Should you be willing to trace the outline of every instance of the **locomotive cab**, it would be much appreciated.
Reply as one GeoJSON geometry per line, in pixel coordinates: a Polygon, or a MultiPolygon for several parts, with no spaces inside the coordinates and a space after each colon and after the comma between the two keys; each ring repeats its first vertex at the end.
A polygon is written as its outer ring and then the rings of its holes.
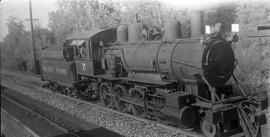
{"type": "Polygon", "coordinates": [[[96,30],[87,31],[75,33],[67,38],[67,41],[70,41],[70,46],[72,46],[74,50],[75,60],[77,75],[80,76],[92,76],[100,74],[103,74],[104,72],[101,68],[101,62],[103,53],[102,52],[103,47],[109,46],[105,43],[109,43],[115,41],[115,30],[113,29],[98,29],[96,30]]]}

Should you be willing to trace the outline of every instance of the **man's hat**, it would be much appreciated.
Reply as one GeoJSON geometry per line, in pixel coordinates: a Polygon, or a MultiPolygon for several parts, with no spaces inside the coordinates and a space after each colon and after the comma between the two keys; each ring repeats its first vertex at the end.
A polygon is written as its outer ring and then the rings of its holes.
{"type": "Polygon", "coordinates": [[[222,23],[219,22],[215,24],[215,32],[219,33],[218,32],[224,31],[224,27],[222,23]]]}

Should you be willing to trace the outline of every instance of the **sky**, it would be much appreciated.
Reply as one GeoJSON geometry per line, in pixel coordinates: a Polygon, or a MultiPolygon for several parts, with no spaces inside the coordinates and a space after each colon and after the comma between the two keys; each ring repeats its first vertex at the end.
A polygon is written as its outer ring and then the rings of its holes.
{"type": "MultiPolygon", "coordinates": [[[[0,5],[0,41],[2,41],[5,36],[6,36],[8,32],[7,25],[6,27],[7,20],[10,16],[14,16],[20,18],[18,19],[23,20],[23,23],[27,30],[31,29],[30,28],[30,23],[29,21],[25,21],[25,19],[29,19],[29,0],[1,0],[0,5]]],[[[35,25],[38,25],[37,24],[43,27],[47,27],[49,18],[48,17],[48,13],[57,9],[56,0],[32,0],[32,7],[33,15],[33,19],[39,19],[39,20],[34,22],[35,25]]]]}
{"type": "MultiPolygon", "coordinates": [[[[29,19],[29,0],[0,0],[0,41],[2,41],[5,36],[6,36],[8,32],[7,25],[6,27],[7,20],[10,16],[14,16],[17,17],[22,20],[27,30],[31,29],[30,28],[30,24],[29,21],[25,21],[25,19],[29,19]]],[[[57,9],[57,6],[56,1],[58,0],[32,0],[33,16],[34,19],[38,19],[40,20],[34,22],[35,25],[39,25],[43,27],[48,27],[48,13],[57,9]]],[[[234,1],[234,2],[238,0],[235,0],[157,0],[166,5],[177,8],[201,9],[206,9],[209,7],[218,3],[230,2],[234,1]]],[[[99,0],[102,1],[125,1],[123,0],[99,0]]],[[[245,1],[243,0],[239,0],[237,1],[245,1]]],[[[250,0],[253,1],[257,1],[255,0],[250,0]]]]}

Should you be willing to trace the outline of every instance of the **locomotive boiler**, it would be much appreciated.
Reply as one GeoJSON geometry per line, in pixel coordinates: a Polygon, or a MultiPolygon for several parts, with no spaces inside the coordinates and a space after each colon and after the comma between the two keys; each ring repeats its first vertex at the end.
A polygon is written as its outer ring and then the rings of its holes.
{"type": "Polygon", "coordinates": [[[227,42],[221,41],[217,41],[209,47],[205,47],[201,38],[203,34],[203,15],[201,11],[194,11],[191,15],[192,38],[181,38],[181,25],[179,21],[173,19],[168,21],[165,25],[165,31],[164,38],[160,40],[148,40],[142,34],[143,23],[138,22],[128,25],[121,25],[116,29],[100,29],[76,33],[68,37],[62,48],[56,49],[46,49],[41,60],[42,70],[42,79],[48,81],[47,87],[69,94],[89,100],[100,100],[104,106],[120,111],[124,113],[129,113],[138,117],[153,119],[163,123],[184,128],[193,128],[197,125],[200,125],[201,131],[207,136],[218,136],[222,134],[227,134],[230,130],[240,128],[248,136],[253,136],[253,133],[247,131],[251,126],[253,131],[261,129],[255,125],[261,125],[265,123],[265,116],[261,111],[267,107],[267,99],[259,99],[248,96],[233,96],[234,86],[226,82],[231,78],[236,64],[234,54],[231,47],[227,42]],[[254,105],[262,106],[259,110],[251,106],[249,111],[240,108],[254,105]],[[253,123],[247,122],[251,117],[257,119],[253,123]],[[49,50],[53,50],[55,53],[49,52],[49,50]]]}
{"type": "MultiPolygon", "coordinates": [[[[149,41],[137,43],[117,43],[112,47],[105,49],[105,55],[108,56],[115,56],[115,58],[119,58],[119,62],[116,61],[115,67],[118,63],[120,63],[127,72],[130,72],[128,77],[132,77],[134,80],[141,81],[148,81],[148,83],[154,82],[160,83],[168,81],[194,80],[194,74],[200,73],[201,60],[198,60],[202,55],[203,48],[199,40],[176,40],[160,41],[149,41]],[[106,54],[108,51],[111,54],[106,54]]],[[[106,60],[111,63],[114,61],[106,60]]],[[[113,72],[116,73],[122,73],[120,72],[113,72]]]]}

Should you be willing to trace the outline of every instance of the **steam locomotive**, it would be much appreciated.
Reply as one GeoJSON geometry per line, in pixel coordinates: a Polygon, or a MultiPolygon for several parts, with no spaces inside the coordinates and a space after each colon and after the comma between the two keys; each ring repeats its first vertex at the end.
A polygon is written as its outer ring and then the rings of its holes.
{"type": "Polygon", "coordinates": [[[266,123],[266,119],[265,114],[261,112],[268,107],[267,99],[257,95],[248,95],[242,90],[243,95],[239,96],[234,95],[235,89],[233,85],[226,83],[233,75],[233,71],[236,65],[233,51],[230,45],[223,41],[217,41],[212,44],[211,48],[205,48],[200,37],[203,33],[203,15],[201,11],[194,11],[191,15],[191,38],[180,38],[180,33],[181,25],[179,21],[173,20],[169,20],[165,25],[165,34],[163,40],[142,40],[142,32],[143,24],[138,22],[128,25],[121,25],[116,29],[99,29],[76,33],[68,37],[62,47],[51,47],[42,51],[41,66],[41,79],[49,82],[44,86],[63,93],[79,97],[90,100],[100,100],[104,106],[139,117],[152,119],[167,124],[184,128],[193,128],[199,125],[202,132],[207,136],[214,137],[228,134],[233,130],[237,130],[244,133],[245,136],[251,137],[260,136],[260,126],[266,123]]]}

